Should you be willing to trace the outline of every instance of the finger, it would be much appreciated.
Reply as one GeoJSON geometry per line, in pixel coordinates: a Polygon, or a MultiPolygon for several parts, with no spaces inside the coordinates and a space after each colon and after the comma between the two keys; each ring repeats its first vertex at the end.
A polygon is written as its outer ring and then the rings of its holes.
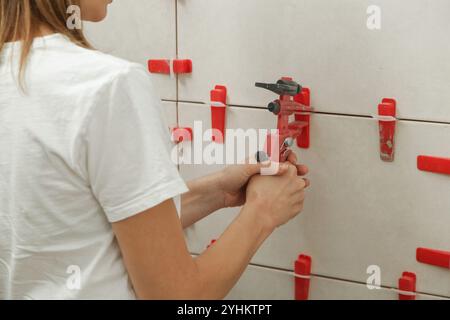
{"type": "Polygon", "coordinates": [[[244,170],[247,177],[252,177],[255,175],[260,173],[262,168],[266,166],[267,165],[262,163],[259,163],[255,164],[244,164],[245,168],[244,170]]]}
{"type": "Polygon", "coordinates": [[[270,167],[271,166],[271,162],[269,157],[268,156],[265,152],[257,152],[255,156],[253,157],[247,158],[245,162],[245,166],[244,170],[247,176],[251,177],[257,174],[261,173],[261,169],[266,167],[270,167]]]}
{"type": "MultiPolygon", "coordinates": [[[[272,161],[265,151],[260,151],[255,154],[255,157],[246,161],[248,167],[248,171],[249,177],[256,174],[261,173],[261,168],[269,168],[275,166],[278,170],[275,175],[279,176],[283,175],[288,172],[289,167],[294,167],[290,169],[299,171],[296,166],[297,161],[297,157],[293,151],[289,150],[288,153],[288,158],[287,162],[283,163],[276,163],[272,161]]],[[[304,171],[304,168],[301,168],[302,172],[304,171]]]]}
{"type": "Polygon", "coordinates": [[[252,177],[255,175],[260,174],[262,169],[265,168],[270,168],[274,165],[274,169],[277,169],[276,173],[274,172],[273,176],[280,176],[284,175],[290,171],[295,172],[296,172],[296,167],[292,166],[291,164],[285,163],[276,163],[269,160],[269,161],[263,163],[251,164],[245,164],[245,169],[244,169],[247,177],[252,177]]]}
{"type": "Polygon", "coordinates": [[[297,164],[298,163],[298,159],[296,154],[291,150],[290,149],[288,154],[287,161],[288,162],[297,166],[298,174],[298,175],[302,176],[307,174],[309,172],[309,168],[305,165],[297,164]]]}
{"type": "Polygon", "coordinates": [[[291,196],[299,193],[304,191],[305,189],[309,187],[310,183],[311,182],[307,179],[305,179],[299,178],[298,180],[293,182],[291,185],[290,191],[289,193],[291,196]]]}
{"type": "Polygon", "coordinates": [[[308,174],[309,170],[309,168],[305,165],[298,164],[300,165],[296,165],[298,173],[299,176],[303,176],[307,174],[308,174]]]}
{"type": "Polygon", "coordinates": [[[285,163],[285,164],[288,168],[287,173],[291,176],[297,176],[297,170],[296,166],[293,165],[288,162],[285,163]]]}
{"type": "Polygon", "coordinates": [[[306,178],[302,179],[305,181],[305,188],[309,188],[311,184],[310,180],[306,178]]]}
{"type": "Polygon", "coordinates": [[[291,150],[289,150],[288,153],[287,161],[294,165],[296,165],[298,161],[298,159],[295,153],[291,150]]]}
{"type": "Polygon", "coordinates": [[[307,183],[305,179],[301,178],[298,178],[297,183],[297,187],[301,190],[305,189],[307,183]]]}
{"type": "Polygon", "coordinates": [[[276,175],[277,176],[282,176],[289,172],[289,169],[291,165],[287,163],[279,163],[278,171],[276,175]]]}

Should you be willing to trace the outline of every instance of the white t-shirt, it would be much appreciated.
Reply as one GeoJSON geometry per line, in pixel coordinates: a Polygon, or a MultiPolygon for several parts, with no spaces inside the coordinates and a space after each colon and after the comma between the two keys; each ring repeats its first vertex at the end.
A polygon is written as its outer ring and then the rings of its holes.
{"type": "Polygon", "coordinates": [[[8,43],[0,56],[0,299],[133,299],[135,296],[110,224],[130,217],[187,191],[186,187],[170,157],[171,147],[168,127],[162,119],[163,110],[148,74],[143,67],[99,52],[78,47],[59,33],[35,39],[26,71],[25,94],[17,85],[17,63],[20,52],[18,43],[8,43]]]}

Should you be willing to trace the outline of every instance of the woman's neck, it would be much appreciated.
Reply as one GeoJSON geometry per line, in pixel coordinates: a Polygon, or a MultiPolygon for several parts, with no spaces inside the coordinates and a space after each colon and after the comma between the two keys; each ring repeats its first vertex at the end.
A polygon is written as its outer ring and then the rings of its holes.
{"type": "MultiPolygon", "coordinates": [[[[43,25],[39,26],[38,30],[36,33],[35,37],[41,37],[53,34],[56,32],[51,29],[51,28],[47,26],[42,24],[43,25]]],[[[6,42],[10,42],[21,41],[22,39],[18,37],[16,37],[6,41],[6,42]]]]}
{"type": "Polygon", "coordinates": [[[49,27],[45,25],[41,25],[38,32],[36,36],[39,37],[41,37],[53,34],[56,32],[49,27]]]}

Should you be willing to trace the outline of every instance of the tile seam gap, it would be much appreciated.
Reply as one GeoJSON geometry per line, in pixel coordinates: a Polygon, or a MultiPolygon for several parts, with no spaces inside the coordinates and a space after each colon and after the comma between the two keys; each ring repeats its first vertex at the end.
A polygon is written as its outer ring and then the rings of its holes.
{"type": "MultiPolygon", "coordinates": [[[[368,119],[372,119],[372,117],[368,115],[348,114],[340,113],[336,113],[316,111],[312,111],[311,114],[336,116],[343,117],[350,117],[368,119]]],[[[396,119],[402,122],[414,122],[428,124],[435,124],[450,125],[450,122],[441,121],[427,120],[419,119],[401,118],[396,119]]],[[[178,101],[167,99],[163,99],[163,101],[170,102],[174,102],[190,104],[207,105],[207,104],[203,102],[198,101],[176,100],[178,101]]],[[[266,108],[255,106],[238,105],[232,104],[228,104],[229,107],[240,108],[259,110],[263,110],[266,108]]]]}
{"type": "MultiPolygon", "coordinates": [[[[354,280],[345,279],[328,276],[317,274],[311,273],[311,275],[319,278],[338,281],[341,282],[351,283],[357,285],[366,285],[366,283],[361,282],[354,280]]],[[[250,263],[249,266],[254,267],[261,269],[270,270],[281,271],[289,273],[294,273],[294,270],[270,266],[261,265],[261,264],[250,263]]],[[[445,296],[437,294],[424,292],[420,291],[416,291],[417,294],[432,296],[440,298],[449,299],[450,297],[445,296]]],[[[398,288],[384,285],[379,286],[383,289],[390,290],[395,289],[393,290],[398,290],[398,288]]],[[[195,256],[199,256],[200,254],[195,253],[191,253],[191,255],[195,256]]]]}

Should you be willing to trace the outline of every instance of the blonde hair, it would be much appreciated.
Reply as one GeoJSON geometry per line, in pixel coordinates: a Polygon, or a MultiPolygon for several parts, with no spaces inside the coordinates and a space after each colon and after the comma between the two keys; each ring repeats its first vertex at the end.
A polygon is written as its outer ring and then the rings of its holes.
{"type": "Polygon", "coordinates": [[[20,67],[19,68],[20,79],[22,79],[28,57],[32,46],[33,40],[38,35],[40,27],[43,26],[50,28],[54,32],[63,34],[73,42],[80,46],[87,48],[91,48],[81,29],[67,29],[66,22],[68,18],[67,10],[70,5],[80,5],[80,0],[0,0],[0,53],[6,43],[12,41],[21,41],[20,67]]]}

